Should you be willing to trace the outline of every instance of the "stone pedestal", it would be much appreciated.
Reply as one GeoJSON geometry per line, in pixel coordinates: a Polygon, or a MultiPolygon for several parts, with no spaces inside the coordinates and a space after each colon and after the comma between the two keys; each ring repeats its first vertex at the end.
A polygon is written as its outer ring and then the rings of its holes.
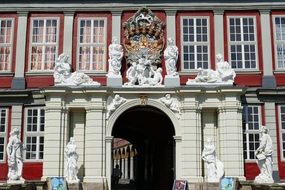
{"type": "Polygon", "coordinates": [[[80,188],[78,181],[77,183],[69,183],[67,184],[68,188],[68,190],[79,190],[80,188]]]}
{"type": "Polygon", "coordinates": [[[7,184],[24,184],[25,182],[25,180],[24,179],[20,179],[18,180],[7,180],[7,184]]]}
{"type": "Polygon", "coordinates": [[[179,87],[180,85],[180,80],[179,76],[172,76],[166,75],[164,81],[165,88],[166,87],[179,87]]]}
{"type": "Polygon", "coordinates": [[[110,87],[121,87],[122,85],[122,77],[120,76],[107,76],[107,86],[110,87]]]}

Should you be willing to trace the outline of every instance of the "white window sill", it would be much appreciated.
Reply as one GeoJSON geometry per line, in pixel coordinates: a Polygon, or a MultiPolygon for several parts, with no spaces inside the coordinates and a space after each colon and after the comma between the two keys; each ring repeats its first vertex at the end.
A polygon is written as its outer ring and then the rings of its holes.
{"type": "Polygon", "coordinates": [[[11,71],[7,72],[0,71],[0,76],[13,77],[14,75],[14,73],[10,72],[11,71]]]}
{"type": "Polygon", "coordinates": [[[44,161],[42,160],[36,160],[24,159],[24,162],[27,163],[42,163],[44,161]]]}
{"type": "Polygon", "coordinates": [[[273,71],[274,74],[285,74],[285,70],[280,70],[282,69],[273,71]]]}
{"type": "Polygon", "coordinates": [[[34,71],[30,71],[25,73],[27,77],[28,76],[53,76],[54,71],[53,73],[53,71],[45,72],[34,71]]]}
{"type": "Polygon", "coordinates": [[[256,74],[261,74],[262,72],[258,70],[248,70],[244,69],[246,70],[235,70],[236,74],[243,75],[248,75],[251,74],[249,75],[253,74],[258,75],[256,74]]]}

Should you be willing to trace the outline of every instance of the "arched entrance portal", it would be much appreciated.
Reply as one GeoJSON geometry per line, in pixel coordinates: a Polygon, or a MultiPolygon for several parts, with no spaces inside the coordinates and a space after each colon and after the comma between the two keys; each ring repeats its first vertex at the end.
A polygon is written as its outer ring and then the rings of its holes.
{"type": "Polygon", "coordinates": [[[134,168],[135,172],[134,174],[136,189],[154,189],[167,190],[171,189],[172,184],[174,177],[174,141],[173,137],[175,134],[174,127],[168,116],[160,110],[151,106],[137,106],[127,110],[118,117],[113,127],[112,134],[113,138],[121,138],[125,139],[133,144],[137,151],[136,160],[134,168]]]}

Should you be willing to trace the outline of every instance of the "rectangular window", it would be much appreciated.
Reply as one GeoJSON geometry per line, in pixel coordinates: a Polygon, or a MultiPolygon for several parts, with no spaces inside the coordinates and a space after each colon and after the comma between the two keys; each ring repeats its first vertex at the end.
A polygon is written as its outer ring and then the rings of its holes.
{"type": "Polygon", "coordinates": [[[77,58],[77,69],[88,72],[101,72],[106,71],[106,56],[107,48],[106,44],[107,36],[107,18],[79,18],[78,21],[78,31],[77,58]]]}
{"type": "Polygon", "coordinates": [[[229,54],[229,60],[231,64],[233,69],[257,69],[257,49],[256,28],[256,24],[255,17],[228,17],[228,32],[229,54]]]}
{"type": "Polygon", "coordinates": [[[280,121],[279,127],[280,125],[280,131],[281,139],[280,137],[281,143],[281,150],[282,158],[285,159],[285,105],[281,105],[283,106],[280,106],[279,119],[280,117],[279,121],[280,121]]]}
{"type": "Polygon", "coordinates": [[[5,155],[6,139],[7,130],[8,122],[8,109],[6,108],[0,108],[0,161],[4,161],[5,155]]]}
{"type": "Polygon", "coordinates": [[[32,18],[31,20],[30,49],[30,71],[52,71],[54,67],[56,57],[58,56],[59,34],[59,18],[55,17],[56,18],[32,18]]]}
{"type": "Polygon", "coordinates": [[[0,72],[9,72],[11,71],[12,59],[12,55],[13,39],[13,35],[14,31],[13,24],[14,20],[11,18],[0,18],[0,72]]]}
{"type": "Polygon", "coordinates": [[[25,119],[25,138],[26,150],[25,159],[28,160],[41,160],[43,159],[44,139],[44,127],[45,113],[44,108],[27,108],[25,114],[26,118],[25,119]]]}
{"type": "Polygon", "coordinates": [[[248,105],[243,107],[243,129],[244,155],[244,159],[248,160],[255,159],[255,155],[254,154],[255,150],[259,147],[259,130],[261,123],[261,115],[260,106],[250,106],[248,105]]]}
{"type": "Polygon", "coordinates": [[[285,69],[285,16],[275,16],[273,17],[274,31],[274,37],[275,51],[275,55],[276,69],[283,70],[285,69]]]}
{"type": "Polygon", "coordinates": [[[192,17],[182,17],[181,19],[181,23],[182,31],[181,29],[182,55],[183,64],[182,66],[183,70],[187,71],[188,70],[194,70],[199,68],[208,69],[210,64],[210,54],[209,50],[210,45],[209,32],[209,17],[198,17],[200,18],[192,17]]]}

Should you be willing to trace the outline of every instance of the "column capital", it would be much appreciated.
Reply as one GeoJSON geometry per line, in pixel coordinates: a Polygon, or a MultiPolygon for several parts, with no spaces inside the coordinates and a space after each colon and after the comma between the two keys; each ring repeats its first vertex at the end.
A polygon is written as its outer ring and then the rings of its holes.
{"type": "Polygon", "coordinates": [[[269,15],[271,11],[270,9],[261,9],[259,10],[260,14],[268,14],[269,15]]]}
{"type": "Polygon", "coordinates": [[[166,9],[165,11],[167,16],[175,16],[177,11],[177,10],[170,9],[166,9]]]}
{"type": "Polygon", "coordinates": [[[112,142],[114,137],[112,136],[106,136],[105,139],[107,143],[111,143],[112,142]]]}
{"type": "Polygon", "coordinates": [[[213,10],[214,15],[223,15],[224,14],[224,10],[218,9],[214,9],[216,10],[213,10]]]}
{"type": "Polygon", "coordinates": [[[27,11],[18,11],[17,14],[21,17],[27,17],[29,12],[27,11]]]}
{"type": "Polygon", "coordinates": [[[76,11],[64,11],[64,16],[74,16],[75,12],[76,11]]]}
{"type": "Polygon", "coordinates": [[[111,12],[112,16],[121,16],[122,14],[122,10],[112,10],[111,12]]]}

